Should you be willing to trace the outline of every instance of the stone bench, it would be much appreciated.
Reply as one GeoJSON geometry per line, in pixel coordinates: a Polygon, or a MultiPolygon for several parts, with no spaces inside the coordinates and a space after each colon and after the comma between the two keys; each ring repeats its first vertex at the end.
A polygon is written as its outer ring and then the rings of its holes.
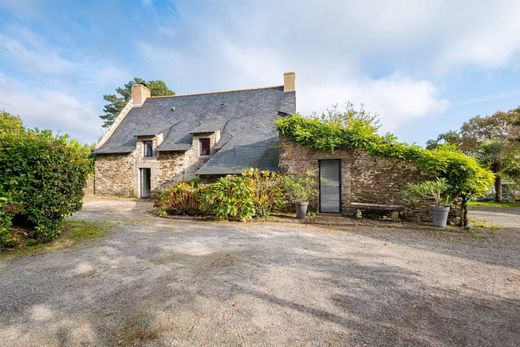
{"type": "Polygon", "coordinates": [[[399,212],[404,211],[404,206],[402,205],[380,204],[366,203],[350,203],[350,209],[354,211],[355,218],[363,218],[363,212],[382,214],[380,213],[386,213],[391,212],[391,219],[394,223],[399,221],[399,212]]]}

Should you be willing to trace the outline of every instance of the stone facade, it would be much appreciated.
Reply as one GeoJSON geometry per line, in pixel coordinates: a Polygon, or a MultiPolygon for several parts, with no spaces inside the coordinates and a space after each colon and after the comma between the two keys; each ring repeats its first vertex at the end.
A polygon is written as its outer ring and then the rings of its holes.
{"type": "Polygon", "coordinates": [[[156,148],[161,143],[161,136],[149,137],[143,137],[137,142],[136,149],[130,154],[105,154],[96,156],[95,169],[95,194],[104,195],[113,195],[125,197],[140,197],[140,168],[150,168],[152,195],[156,195],[164,188],[179,181],[188,180],[196,177],[195,172],[212,156],[199,156],[199,137],[209,137],[212,147],[215,143],[215,135],[209,135],[193,136],[192,148],[184,152],[157,152],[156,148]],[[144,140],[151,140],[153,144],[153,157],[144,157],[144,140]]]}
{"type": "MultiPolygon", "coordinates": [[[[430,175],[420,170],[412,164],[401,160],[370,156],[366,152],[353,150],[321,151],[316,151],[285,139],[281,139],[280,152],[280,170],[285,173],[294,174],[305,172],[310,170],[316,175],[316,184],[318,188],[319,160],[332,159],[339,159],[341,164],[342,214],[353,215],[360,206],[355,204],[378,205],[404,205],[401,193],[409,184],[431,179],[430,175]]],[[[413,210],[408,209],[400,215],[416,219],[430,220],[429,208],[425,205],[413,210]]],[[[456,207],[452,214],[452,218],[458,214],[456,207]]]]}

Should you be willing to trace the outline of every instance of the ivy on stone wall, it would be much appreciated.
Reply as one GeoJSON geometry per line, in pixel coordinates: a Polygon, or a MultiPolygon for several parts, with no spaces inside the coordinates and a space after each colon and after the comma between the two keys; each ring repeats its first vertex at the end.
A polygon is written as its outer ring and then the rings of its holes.
{"type": "Polygon", "coordinates": [[[445,178],[450,188],[450,194],[454,196],[463,196],[467,198],[484,195],[489,189],[493,182],[494,176],[490,171],[481,167],[474,158],[465,155],[449,147],[440,147],[434,150],[427,150],[419,146],[398,142],[393,135],[378,135],[375,128],[363,120],[353,119],[350,123],[329,121],[324,118],[309,118],[296,114],[290,116],[279,118],[276,122],[280,134],[294,142],[311,148],[318,151],[332,151],[342,149],[364,150],[371,156],[393,158],[414,163],[417,167],[435,177],[445,178]]]}

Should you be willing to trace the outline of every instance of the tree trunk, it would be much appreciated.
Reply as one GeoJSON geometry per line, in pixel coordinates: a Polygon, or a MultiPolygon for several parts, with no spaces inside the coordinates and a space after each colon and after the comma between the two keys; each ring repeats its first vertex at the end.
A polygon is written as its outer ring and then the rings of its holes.
{"type": "Polygon", "coordinates": [[[465,227],[468,226],[468,210],[467,199],[466,195],[463,195],[462,198],[461,208],[460,225],[461,227],[465,227]]]}
{"type": "Polygon", "coordinates": [[[503,201],[502,192],[502,188],[501,177],[499,173],[497,173],[495,179],[495,201],[497,202],[501,202],[503,201]]]}

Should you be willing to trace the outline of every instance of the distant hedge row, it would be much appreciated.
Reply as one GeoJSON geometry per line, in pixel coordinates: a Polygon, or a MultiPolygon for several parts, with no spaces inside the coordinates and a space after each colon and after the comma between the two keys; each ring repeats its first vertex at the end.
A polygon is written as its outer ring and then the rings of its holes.
{"type": "Polygon", "coordinates": [[[0,248],[14,245],[22,238],[29,243],[45,242],[54,239],[59,233],[64,217],[80,209],[83,195],[83,190],[89,169],[89,148],[65,136],[57,136],[46,130],[28,129],[24,128],[21,119],[4,112],[0,113],[0,248]],[[12,231],[12,227],[19,227],[23,232],[15,235],[12,231]]]}

